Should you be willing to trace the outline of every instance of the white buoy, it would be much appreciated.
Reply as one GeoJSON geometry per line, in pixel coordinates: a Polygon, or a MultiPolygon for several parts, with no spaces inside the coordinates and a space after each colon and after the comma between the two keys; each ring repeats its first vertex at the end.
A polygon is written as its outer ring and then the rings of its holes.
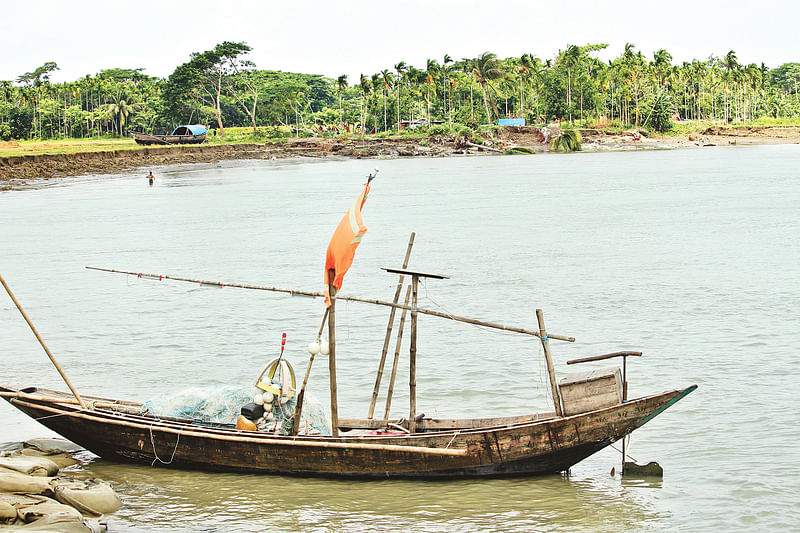
{"type": "Polygon", "coordinates": [[[267,405],[271,404],[273,401],[274,397],[273,393],[269,392],[270,391],[266,391],[261,395],[262,397],[262,404],[267,405]]]}
{"type": "Polygon", "coordinates": [[[282,394],[280,398],[280,403],[282,404],[286,404],[284,403],[288,402],[289,398],[288,394],[282,394]]]}
{"type": "Polygon", "coordinates": [[[320,344],[320,352],[321,354],[326,356],[330,354],[329,343],[326,341],[322,341],[320,344]]]}
{"type": "Polygon", "coordinates": [[[311,355],[315,355],[319,353],[320,353],[320,344],[318,341],[314,341],[308,344],[308,351],[311,355]]]}
{"type": "Polygon", "coordinates": [[[264,401],[263,395],[256,393],[253,398],[253,402],[259,405],[263,405],[264,401]]]}

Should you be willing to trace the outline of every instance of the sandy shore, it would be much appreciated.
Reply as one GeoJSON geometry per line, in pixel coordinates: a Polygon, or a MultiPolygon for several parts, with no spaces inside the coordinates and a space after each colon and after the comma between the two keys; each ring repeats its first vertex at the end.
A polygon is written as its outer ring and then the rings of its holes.
{"type": "MultiPolygon", "coordinates": [[[[210,145],[149,147],[137,150],[120,150],[46,155],[32,155],[0,157],[0,190],[31,179],[44,179],[91,174],[114,173],[170,164],[203,163],[240,159],[277,159],[304,157],[398,158],[407,157],[434,157],[501,154],[504,149],[515,146],[527,147],[538,153],[549,152],[550,146],[542,142],[539,127],[507,127],[498,139],[488,142],[486,146],[457,144],[453,137],[433,137],[425,139],[390,138],[382,139],[357,139],[295,138],[282,142],[262,144],[210,145]]],[[[711,127],[701,133],[675,137],[648,137],[631,132],[612,134],[599,130],[581,130],[584,152],[693,148],[738,145],[800,143],[800,127],[739,127],[733,128],[711,127]]]]}

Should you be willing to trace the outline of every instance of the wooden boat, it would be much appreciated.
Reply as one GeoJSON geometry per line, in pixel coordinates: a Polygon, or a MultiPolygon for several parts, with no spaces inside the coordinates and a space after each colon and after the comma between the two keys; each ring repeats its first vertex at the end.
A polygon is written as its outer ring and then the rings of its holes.
{"type": "Polygon", "coordinates": [[[183,125],[175,128],[170,135],[156,135],[134,132],[132,135],[136,143],[144,145],[159,144],[169,145],[174,144],[199,144],[205,142],[208,129],[202,125],[183,125]]]}
{"type": "MultiPolygon", "coordinates": [[[[178,281],[326,298],[326,308],[316,341],[308,345],[311,356],[302,386],[296,396],[296,406],[289,411],[290,432],[276,424],[273,432],[239,429],[239,424],[206,423],[151,414],[141,403],[98,397],[81,397],[74,389],[5,282],[0,280],[73,394],[44,389],[0,387],[0,395],[24,413],[68,439],[105,458],[178,468],[309,476],[442,478],[549,474],[565,471],[581,460],[623,438],[696,389],[696,385],[629,400],[624,366],[628,356],[642,356],[640,352],[619,352],[573,360],[567,364],[622,358],[622,369],[563,379],[557,383],[550,353],[550,339],[572,342],[576,339],[546,332],[541,310],[536,310],[539,330],[530,330],[418,308],[417,299],[418,278],[442,279],[447,277],[406,269],[415,234],[411,235],[402,269],[383,269],[400,275],[393,302],[345,296],[336,293],[364,232],[360,211],[368,193],[371,174],[364,190],[339,224],[329,246],[326,264],[327,290],[323,293],[86,267],[91,269],[137,276],[144,279],[178,281]],[[546,359],[554,411],[496,418],[438,419],[416,414],[416,335],[418,314],[425,314],[496,329],[539,337],[546,359]],[[389,324],[367,419],[339,418],[335,366],[335,309],[337,300],[362,302],[390,307],[389,324]],[[321,350],[328,358],[330,379],[330,435],[308,435],[299,430],[304,391],[327,319],[329,350],[321,350]],[[406,313],[411,315],[409,362],[409,417],[389,420],[389,411],[406,313]],[[379,419],[373,415],[397,309],[402,310],[385,414],[379,419]],[[404,304],[398,303],[405,277],[411,278],[404,304]]],[[[283,382],[273,401],[288,390],[283,382]]],[[[270,362],[255,381],[261,387],[261,379],[270,362]]]]}
{"type": "Polygon", "coordinates": [[[358,428],[384,428],[389,421],[341,419],[339,437],[273,435],[255,431],[236,430],[231,426],[200,425],[190,420],[156,418],[140,415],[142,404],[95,397],[84,397],[91,409],[83,410],[70,394],[37,388],[17,389],[0,387],[0,394],[14,406],[60,435],[107,459],[187,469],[309,476],[450,478],[463,477],[528,475],[562,472],[587,457],[624,437],[694,390],[696,385],[687,388],[635,399],[610,407],[566,417],[557,417],[554,413],[528,414],[514,417],[445,420],[422,417],[414,434],[347,436],[358,428]]]}

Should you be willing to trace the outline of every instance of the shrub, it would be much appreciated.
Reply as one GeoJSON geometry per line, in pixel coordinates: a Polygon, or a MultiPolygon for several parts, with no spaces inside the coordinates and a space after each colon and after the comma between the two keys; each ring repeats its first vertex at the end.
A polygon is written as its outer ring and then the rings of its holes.
{"type": "Polygon", "coordinates": [[[578,130],[572,129],[568,129],[563,131],[561,135],[551,140],[551,151],[568,152],[581,151],[582,138],[578,130]]]}
{"type": "Polygon", "coordinates": [[[503,155],[516,155],[520,154],[531,155],[535,154],[535,152],[532,148],[528,147],[520,146],[515,146],[507,148],[503,151],[503,155]]]}
{"type": "Polygon", "coordinates": [[[7,123],[3,123],[1,124],[0,125],[0,140],[5,141],[9,141],[11,138],[11,129],[9,124],[7,123]]]}

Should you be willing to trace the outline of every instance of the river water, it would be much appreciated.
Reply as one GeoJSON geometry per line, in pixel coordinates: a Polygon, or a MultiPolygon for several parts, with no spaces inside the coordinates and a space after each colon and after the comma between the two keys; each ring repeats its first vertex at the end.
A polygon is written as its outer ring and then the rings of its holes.
{"type": "MultiPolygon", "coordinates": [[[[420,306],[535,329],[535,309],[542,307],[549,332],[577,337],[577,343],[551,342],[558,375],[575,370],[566,360],[626,349],[645,352],[628,363],[629,397],[697,384],[699,389],[633,434],[628,453],[640,463],[656,460],[665,468],[663,481],[619,479],[619,453],[608,448],[574,467],[568,476],[444,482],[392,481],[371,482],[183,472],[93,459],[75,472],[112,481],[126,505],[109,520],[113,531],[405,530],[428,531],[665,531],[795,529],[800,521],[800,417],[797,413],[800,281],[800,145],[647,152],[370,161],[239,162],[155,169],[156,183],[149,187],[143,173],[52,180],[0,194],[0,270],[78,390],[88,394],[142,401],[185,388],[250,383],[267,358],[277,355],[283,330],[288,334],[287,355],[301,374],[307,362],[306,345],[315,335],[324,307],[319,299],[152,280],[84,270],[88,266],[321,291],[325,248],[333,230],[374,165],[382,167],[363,212],[368,230],[341,293],[391,300],[397,280],[379,267],[400,266],[411,231],[417,232],[410,267],[451,276],[422,285],[420,306]]],[[[536,340],[421,315],[418,348],[418,410],[430,416],[510,414],[549,409],[546,370],[536,340]]],[[[360,303],[337,305],[337,365],[341,416],[366,416],[389,312],[360,303]]],[[[8,297],[0,296],[0,362],[4,384],[66,389],[8,297]]],[[[48,431],[3,402],[0,406],[0,442],[49,435],[48,431]]],[[[400,369],[392,416],[407,414],[407,362],[400,369]]],[[[327,398],[327,364],[316,365],[309,391],[324,404],[327,398]]]]}

